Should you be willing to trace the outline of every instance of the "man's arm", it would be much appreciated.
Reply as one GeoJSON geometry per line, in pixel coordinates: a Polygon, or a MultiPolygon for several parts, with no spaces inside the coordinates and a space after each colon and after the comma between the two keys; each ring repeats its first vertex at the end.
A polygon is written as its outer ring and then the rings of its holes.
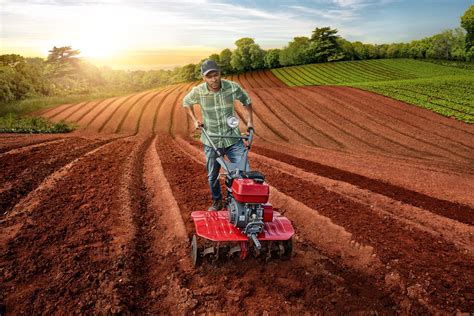
{"type": "Polygon", "coordinates": [[[241,88],[241,86],[235,83],[236,89],[236,99],[237,99],[243,104],[246,111],[247,127],[250,128],[254,128],[253,123],[253,115],[252,102],[247,92],[241,88]]]}
{"type": "Polygon", "coordinates": [[[194,105],[199,103],[198,102],[199,98],[197,90],[195,86],[183,99],[183,107],[185,108],[186,112],[191,118],[193,122],[196,129],[200,129],[202,125],[202,121],[201,123],[197,118],[194,112],[194,105]]]}
{"type": "Polygon", "coordinates": [[[202,122],[197,119],[194,112],[194,108],[192,104],[191,106],[187,106],[185,107],[186,113],[190,116],[193,121],[194,125],[196,129],[200,129],[202,125],[202,122]]]}

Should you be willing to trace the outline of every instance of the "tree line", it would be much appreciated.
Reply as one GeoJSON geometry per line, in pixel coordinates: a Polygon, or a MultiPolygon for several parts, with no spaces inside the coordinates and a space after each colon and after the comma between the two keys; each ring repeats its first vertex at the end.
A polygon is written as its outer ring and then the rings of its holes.
{"type": "MultiPolygon", "coordinates": [[[[407,58],[470,61],[474,61],[474,6],[470,6],[461,18],[461,28],[448,30],[430,37],[408,43],[397,43],[376,45],[348,41],[337,34],[338,30],[327,27],[315,28],[310,37],[302,36],[296,37],[283,48],[263,50],[251,37],[238,39],[233,50],[226,48],[218,54],[213,54],[206,58],[216,61],[225,75],[261,69],[269,69],[287,66],[348,60],[360,60],[384,58],[407,58]]],[[[198,64],[190,64],[170,70],[128,71],[116,70],[106,67],[97,67],[79,58],[80,51],[67,47],[53,47],[46,60],[41,58],[25,58],[16,54],[0,55],[0,103],[38,96],[77,94],[89,94],[100,91],[119,91],[123,93],[143,90],[173,83],[201,79],[200,67],[204,59],[198,64]]]]}

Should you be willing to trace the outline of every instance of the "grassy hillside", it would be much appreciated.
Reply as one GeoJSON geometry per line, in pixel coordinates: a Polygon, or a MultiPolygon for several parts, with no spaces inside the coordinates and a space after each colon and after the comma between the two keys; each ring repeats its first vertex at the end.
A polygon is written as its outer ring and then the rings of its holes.
{"type": "Polygon", "coordinates": [[[271,69],[275,75],[289,86],[316,85],[342,85],[351,86],[375,92],[412,104],[426,108],[443,115],[455,118],[468,123],[474,123],[474,70],[464,69],[408,59],[382,59],[376,60],[354,61],[296,66],[275,69],[271,69]]]}

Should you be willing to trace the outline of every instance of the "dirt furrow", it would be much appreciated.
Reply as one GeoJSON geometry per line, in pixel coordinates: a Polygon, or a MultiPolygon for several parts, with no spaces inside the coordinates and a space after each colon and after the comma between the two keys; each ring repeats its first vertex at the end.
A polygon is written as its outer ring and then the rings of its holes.
{"type": "Polygon", "coordinates": [[[363,151],[368,152],[372,151],[383,152],[393,152],[395,150],[384,147],[376,141],[374,141],[373,135],[367,133],[365,130],[353,125],[350,121],[325,106],[323,106],[314,98],[305,95],[299,91],[299,88],[286,88],[282,90],[281,94],[285,95],[290,98],[296,99],[296,102],[302,104],[305,108],[309,110],[314,114],[318,114],[322,120],[326,120],[328,125],[329,124],[340,131],[334,134],[334,138],[338,137],[345,140],[344,142],[347,146],[351,145],[359,151],[363,151]]]}
{"type": "Polygon", "coordinates": [[[127,298],[130,311],[137,313],[155,314],[164,313],[183,313],[196,304],[189,294],[189,290],[183,286],[186,271],[190,270],[191,266],[187,256],[187,236],[178,206],[173,196],[169,185],[163,173],[161,162],[156,150],[156,139],[150,139],[142,144],[141,153],[136,157],[133,177],[135,190],[132,194],[137,202],[134,213],[134,222],[137,227],[133,250],[128,257],[133,272],[129,284],[127,298]]]}
{"type": "Polygon", "coordinates": [[[435,237],[444,239],[455,244],[462,251],[467,250],[466,255],[474,257],[474,226],[456,221],[421,208],[395,200],[391,198],[381,194],[347,182],[327,178],[305,170],[301,168],[264,156],[253,153],[251,153],[251,158],[263,164],[277,169],[282,172],[308,181],[325,188],[330,191],[364,204],[384,216],[388,215],[404,225],[408,225],[423,231],[431,233],[435,237]]]}
{"type": "Polygon", "coordinates": [[[244,89],[248,90],[250,88],[249,85],[245,79],[243,74],[237,74],[239,75],[235,75],[231,80],[236,82],[244,89]]]}
{"type": "MultiPolygon", "coordinates": [[[[260,105],[259,105],[258,101],[252,100],[253,104],[253,117],[256,134],[257,135],[263,138],[279,142],[288,142],[289,138],[275,128],[274,126],[270,125],[266,118],[261,115],[260,105]]],[[[244,112],[243,105],[239,104],[239,105],[235,107],[236,114],[244,121],[246,116],[244,112]]]]}
{"type": "Polygon", "coordinates": [[[171,132],[172,124],[173,109],[177,103],[181,103],[181,101],[184,96],[189,90],[189,89],[193,84],[192,82],[191,84],[181,85],[165,100],[164,99],[159,108],[157,108],[157,114],[156,121],[162,123],[155,126],[154,132],[160,133],[164,133],[168,134],[171,132]]]}
{"type": "Polygon", "coordinates": [[[258,96],[258,98],[267,110],[286,127],[297,135],[301,140],[304,144],[311,145],[315,147],[321,147],[313,132],[308,130],[308,127],[295,117],[288,109],[283,106],[279,107],[278,104],[274,104],[272,99],[267,99],[261,96],[261,90],[256,89],[252,91],[254,96],[258,96]]]}
{"type": "MultiPolygon", "coordinates": [[[[361,117],[367,126],[373,126],[381,131],[379,132],[397,140],[405,146],[412,148],[419,148],[426,152],[438,154],[453,159],[468,161],[473,159],[473,152],[464,153],[458,148],[452,148],[457,146],[453,142],[445,143],[443,139],[436,138],[430,134],[426,135],[424,132],[405,124],[400,125],[399,122],[387,119],[387,117],[381,119],[382,116],[375,114],[378,112],[372,111],[367,111],[359,106],[361,102],[353,101],[337,101],[337,104],[341,106],[341,108],[347,108],[346,112],[361,117]]],[[[331,92],[325,92],[324,88],[318,91],[334,101],[338,94],[331,92]]],[[[343,100],[348,98],[338,98],[343,100]]]]}
{"type": "Polygon", "coordinates": [[[79,124],[82,128],[86,128],[103,112],[117,100],[119,99],[117,96],[116,98],[112,98],[106,99],[101,102],[94,107],[89,111],[85,113],[77,120],[77,124],[79,124]]]}
{"type": "Polygon", "coordinates": [[[330,115],[324,115],[319,108],[315,107],[310,100],[300,96],[296,97],[289,92],[295,90],[290,87],[283,89],[279,89],[278,93],[274,93],[275,97],[285,102],[287,107],[294,107],[295,111],[299,111],[301,115],[308,119],[313,125],[318,127],[326,133],[336,142],[342,144],[344,148],[371,151],[380,151],[381,148],[375,146],[370,142],[355,135],[347,131],[344,125],[340,124],[339,120],[332,119],[330,115]]]}
{"type": "Polygon", "coordinates": [[[14,137],[8,137],[4,134],[0,136],[0,154],[8,153],[10,151],[18,149],[41,144],[60,140],[65,136],[61,135],[40,134],[36,135],[21,135],[15,134],[14,137]]]}
{"type": "Polygon", "coordinates": [[[56,115],[53,117],[50,118],[55,120],[53,121],[67,121],[70,116],[82,109],[82,107],[86,105],[86,104],[90,102],[80,102],[56,115]]]}
{"type": "Polygon", "coordinates": [[[77,123],[79,120],[85,116],[95,108],[99,106],[101,106],[99,105],[107,100],[108,99],[103,99],[105,100],[98,100],[89,102],[80,107],[79,110],[73,113],[65,119],[66,121],[73,122],[77,123]]]}
{"type": "MultiPolygon", "coordinates": [[[[407,116],[407,113],[401,111],[396,107],[386,102],[380,102],[385,99],[378,100],[377,104],[371,101],[376,100],[376,95],[371,95],[369,99],[366,93],[356,89],[340,87],[325,87],[328,91],[340,95],[356,104],[366,112],[376,113],[378,117],[388,117],[397,121],[397,125],[406,126],[418,130],[418,135],[425,137],[432,137],[441,138],[445,142],[456,145],[460,150],[464,151],[467,149],[474,150],[474,143],[472,140],[472,134],[470,137],[464,132],[460,132],[453,129],[449,129],[442,125],[429,121],[425,117],[421,118],[418,116],[411,115],[407,116]]],[[[460,121],[458,125],[464,125],[460,121]]],[[[400,106],[404,106],[403,102],[400,106]]]]}
{"type": "Polygon", "coordinates": [[[399,141],[396,136],[389,137],[382,134],[389,132],[384,132],[375,126],[368,127],[366,123],[358,116],[354,113],[350,113],[342,111],[339,100],[335,99],[331,96],[325,95],[318,90],[302,88],[298,88],[297,91],[312,98],[315,103],[324,108],[344,121],[347,122],[347,130],[351,129],[353,133],[360,136],[361,138],[370,139],[373,144],[387,151],[400,155],[429,158],[438,158],[440,156],[427,151],[418,149],[411,144],[407,145],[406,143],[399,141]]]}
{"type": "Polygon", "coordinates": [[[275,87],[275,84],[267,77],[262,73],[262,70],[259,70],[252,73],[252,75],[255,80],[259,82],[262,88],[266,88],[275,87]]]}
{"type": "Polygon", "coordinates": [[[7,249],[0,257],[0,267],[2,271],[2,281],[0,285],[6,307],[6,312],[11,314],[54,313],[64,314],[75,313],[115,313],[126,312],[128,307],[122,301],[121,293],[128,277],[128,268],[123,264],[127,246],[130,245],[133,228],[126,199],[123,193],[125,184],[123,176],[132,172],[126,168],[129,156],[136,146],[136,142],[129,139],[115,141],[81,158],[79,162],[70,167],[64,177],[59,178],[42,196],[40,203],[32,203],[33,207],[29,213],[23,213],[26,219],[14,238],[8,242],[7,249]]]}
{"type": "Polygon", "coordinates": [[[7,154],[0,156],[0,163],[2,167],[0,170],[0,181],[2,184],[0,191],[0,216],[3,216],[12,209],[17,202],[27,194],[34,189],[49,175],[83,154],[96,148],[111,140],[105,139],[67,138],[64,141],[33,148],[17,153],[7,154]]]}
{"type": "Polygon", "coordinates": [[[258,70],[256,71],[254,71],[251,73],[249,75],[252,80],[258,87],[259,88],[265,88],[272,87],[273,85],[265,79],[262,79],[260,72],[262,71],[258,70]]]}
{"type": "Polygon", "coordinates": [[[392,157],[380,154],[345,152],[322,149],[317,149],[305,146],[264,141],[258,141],[256,146],[286,154],[301,159],[311,161],[330,167],[350,172],[383,182],[388,183],[443,200],[464,204],[474,207],[474,198],[471,193],[474,188],[474,171],[469,165],[449,163],[449,165],[435,161],[431,162],[421,160],[399,157],[392,157]]]}
{"type": "Polygon", "coordinates": [[[304,110],[294,105],[294,101],[290,103],[286,103],[284,100],[265,89],[260,89],[253,91],[257,94],[269,104],[271,104],[274,110],[278,109],[283,115],[285,117],[294,122],[293,124],[300,131],[311,138],[317,143],[319,147],[338,149],[345,148],[345,145],[316,126],[314,120],[308,120],[304,110]]]}
{"type": "Polygon", "coordinates": [[[299,132],[294,127],[290,126],[286,120],[280,116],[277,115],[274,110],[273,110],[257,95],[252,91],[250,91],[249,94],[252,99],[253,104],[255,105],[253,108],[254,112],[260,117],[261,121],[263,117],[265,117],[264,121],[266,126],[277,132],[282,135],[283,139],[287,139],[289,142],[300,143],[310,145],[314,144],[306,137],[299,132]]]}
{"type": "Polygon", "coordinates": [[[121,97],[113,99],[113,101],[104,105],[100,110],[93,114],[93,117],[91,117],[86,126],[88,131],[95,132],[97,133],[108,120],[111,115],[116,112],[119,107],[125,103],[137,94],[132,94],[130,95],[121,97]]]}
{"type": "Polygon", "coordinates": [[[139,134],[152,134],[153,130],[153,123],[156,109],[160,104],[165,97],[174,89],[177,87],[167,87],[158,92],[151,100],[147,106],[144,110],[137,128],[139,134]]]}
{"type": "Polygon", "coordinates": [[[162,106],[169,97],[173,97],[175,93],[181,89],[181,85],[177,85],[165,95],[163,96],[157,104],[154,110],[153,115],[153,122],[151,132],[155,133],[158,127],[157,126],[158,116],[162,106]]]}
{"type": "Polygon", "coordinates": [[[275,87],[289,87],[280,80],[269,70],[264,70],[263,72],[263,76],[264,75],[275,84],[275,87]]]}
{"type": "Polygon", "coordinates": [[[102,125],[99,127],[98,132],[101,133],[116,133],[120,125],[129,112],[140,100],[152,92],[146,91],[139,93],[133,95],[129,98],[117,106],[111,114],[102,121],[102,125]]]}
{"type": "Polygon", "coordinates": [[[178,98],[178,99],[173,108],[173,120],[170,131],[171,135],[179,135],[184,136],[188,135],[193,132],[194,128],[193,124],[182,105],[182,99],[178,98]]]}
{"type": "Polygon", "coordinates": [[[158,93],[159,92],[151,91],[145,95],[134,103],[130,105],[116,128],[115,133],[125,132],[128,133],[135,133],[137,130],[137,125],[143,111],[158,93]]]}
{"type": "MultiPolygon", "coordinates": [[[[449,134],[458,131],[462,137],[467,137],[467,134],[474,136],[473,126],[467,124],[463,124],[458,121],[452,119],[438,114],[434,112],[419,108],[419,107],[410,105],[392,98],[371,92],[349,87],[343,87],[362,97],[375,103],[383,102],[398,112],[404,113],[405,117],[416,117],[417,119],[430,125],[432,124],[436,125],[436,130],[442,130],[449,134]]],[[[473,138],[468,138],[467,141],[471,140],[473,138]]]]}
{"type": "Polygon", "coordinates": [[[178,97],[171,110],[172,111],[171,116],[171,123],[169,127],[169,135],[179,135],[183,136],[188,135],[194,131],[194,126],[184,109],[182,105],[182,100],[185,94],[187,94],[194,85],[188,86],[184,89],[182,94],[178,97]]]}
{"type": "Polygon", "coordinates": [[[455,311],[459,309],[465,311],[471,310],[474,303],[469,295],[474,285],[474,278],[472,273],[466,274],[466,271],[474,272],[474,266],[471,257],[467,257],[451,243],[416,229],[404,227],[388,216],[381,216],[373,211],[370,207],[350,200],[308,181],[292,176],[254,162],[254,166],[265,173],[269,182],[281,191],[331,219],[337,224],[346,228],[358,242],[373,246],[375,252],[384,264],[387,270],[399,275],[404,289],[419,292],[417,296],[423,298],[427,304],[435,306],[441,310],[455,311]]]}
{"type": "Polygon", "coordinates": [[[77,104],[64,104],[47,110],[46,112],[42,113],[42,117],[43,116],[49,119],[52,119],[64,111],[68,110],[70,108],[75,106],[77,104]]]}
{"type": "Polygon", "coordinates": [[[250,77],[248,72],[241,74],[242,78],[241,80],[245,86],[244,89],[248,89],[249,90],[256,88],[258,88],[258,84],[257,86],[250,77]]]}
{"type": "Polygon", "coordinates": [[[254,152],[284,162],[288,164],[330,179],[346,182],[357,186],[389,197],[404,203],[409,204],[428,210],[432,212],[470,225],[474,225],[474,209],[469,206],[445,200],[439,199],[398,186],[378,180],[318,163],[307,160],[294,157],[284,153],[262,148],[254,145],[254,152]]]}

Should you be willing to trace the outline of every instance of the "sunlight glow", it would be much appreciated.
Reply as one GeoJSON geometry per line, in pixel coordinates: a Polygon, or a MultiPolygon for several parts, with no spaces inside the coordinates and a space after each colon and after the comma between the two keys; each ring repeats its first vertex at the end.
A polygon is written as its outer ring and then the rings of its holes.
{"type": "Polygon", "coordinates": [[[126,48],[125,42],[129,36],[127,28],[127,24],[131,18],[130,13],[125,8],[117,7],[99,7],[89,14],[86,21],[82,21],[76,38],[72,40],[71,45],[75,48],[80,49],[82,57],[87,57],[102,58],[111,57],[118,54],[121,50],[126,48]]]}

